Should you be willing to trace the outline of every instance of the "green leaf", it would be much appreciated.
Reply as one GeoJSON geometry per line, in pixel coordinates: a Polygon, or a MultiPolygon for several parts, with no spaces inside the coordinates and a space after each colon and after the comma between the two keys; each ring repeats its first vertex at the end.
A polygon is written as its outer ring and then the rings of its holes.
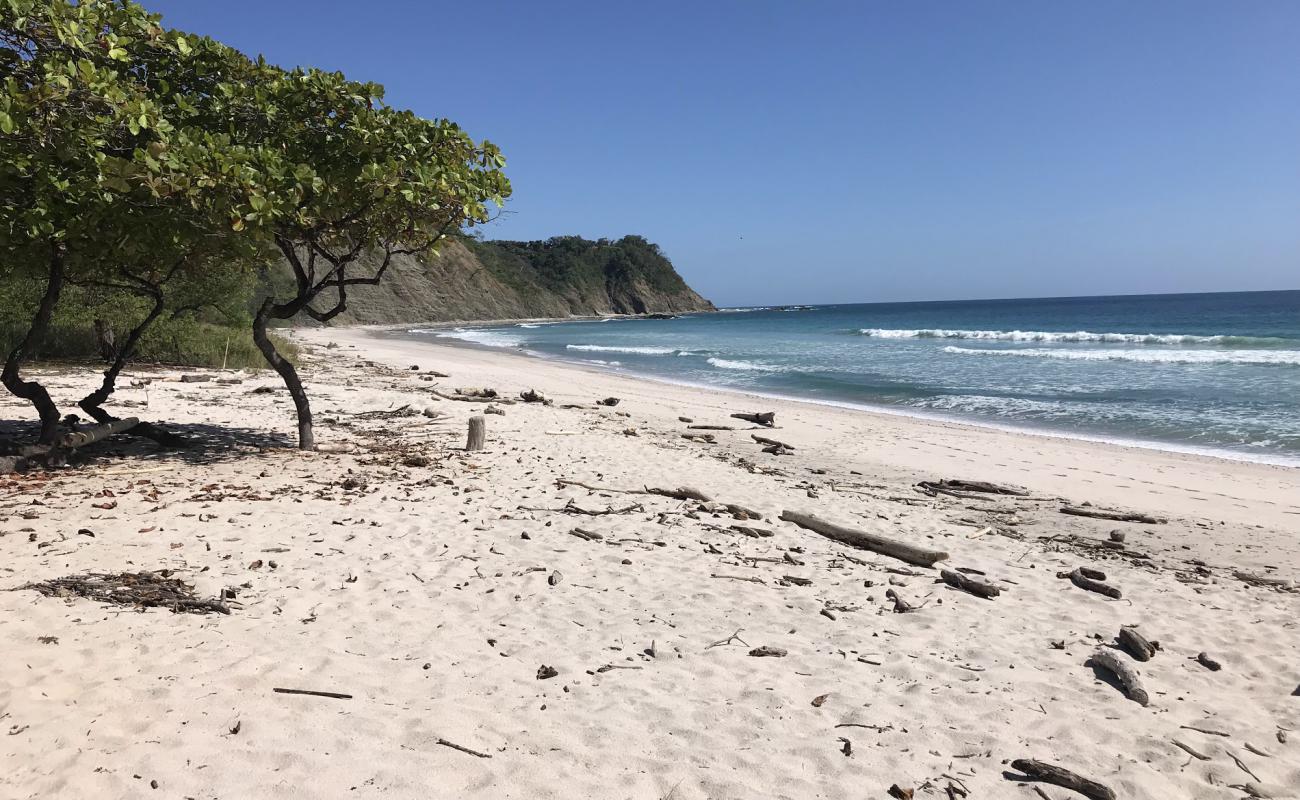
{"type": "Polygon", "coordinates": [[[0,112],[0,132],[7,134],[13,133],[15,129],[15,124],[10,114],[4,112],[0,112]]]}

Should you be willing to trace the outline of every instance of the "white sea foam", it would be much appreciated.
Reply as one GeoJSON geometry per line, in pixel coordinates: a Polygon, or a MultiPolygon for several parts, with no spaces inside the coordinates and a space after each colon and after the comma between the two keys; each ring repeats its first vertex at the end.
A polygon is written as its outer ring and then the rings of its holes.
{"type": "Polygon", "coordinates": [[[622,353],[648,355],[668,355],[677,354],[677,350],[673,348],[649,346],[614,346],[567,344],[566,348],[572,350],[592,352],[622,353]]]}
{"type": "Polygon", "coordinates": [[[707,363],[718,368],[724,369],[749,371],[778,372],[785,371],[783,368],[775,366],[742,360],[730,360],[711,357],[707,359],[707,363]]]}
{"type": "Polygon", "coordinates": [[[441,338],[451,338],[493,347],[520,347],[524,340],[518,337],[490,330],[456,328],[451,330],[434,330],[430,331],[412,330],[413,333],[432,333],[441,338]]]}
{"type": "Polygon", "coordinates": [[[1282,344],[1285,340],[1262,337],[1241,337],[1218,335],[1112,333],[1108,332],[1097,333],[1085,331],[1066,332],[941,329],[861,329],[857,332],[863,336],[886,339],[950,339],[1064,343],[1087,342],[1166,345],[1183,344],[1282,344]]]}
{"type": "Polygon", "coordinates": [[[1300,350],[1156,350],[1122,349],[1049,349],[1045,348],[1003,349],[969,348],[949,346],[943,348],[945,353],[970,355],[1006,356],[1071,360],[1185,364],[1247,364],[1270,365],[1300,365],[1300,350]]]}

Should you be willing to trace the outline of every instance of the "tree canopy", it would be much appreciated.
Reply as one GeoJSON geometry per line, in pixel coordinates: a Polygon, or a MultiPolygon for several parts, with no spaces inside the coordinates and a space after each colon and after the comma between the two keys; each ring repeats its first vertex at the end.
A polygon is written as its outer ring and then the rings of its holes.
{"type": "Polygon", "coordinates": [[[145,300],[146,305],[106,372],[102,386],[80,405],[102,421],[109,418],[101,408],[144,331],[161,315],[195,309],[222,297],[234,283],[252,286],[258,268],[281,254],[292,265],[295,285],[284,297],[266,297],[252,321],[252,338],[289,387],[298,410],[300,446],[312,446],[310,408],[295,369],[277,350],[265,331],[269,320],[288,320],[301,313],[326,321],[346,307],[348,289],[381,281],[392,254],[429,251],[446,233],[487,221],[489,203],[501,204],[511,191],[500,150],[489,142],[476,142],[453,123],[385,105],[382,86],[311,68],[285,69],[245,55],[212,39],[165,28],[159,17],[126,0],[0,0],[0,69],[6,75],[0,97],[0,278],[44,284],[30,324],[5,361],[3,385],[33,404],[42,418],[42,442],[52,441],[60,414],[41,384],[21,377],[21,366],[48,325],[67,284],[120,292],[145,300]],[[379,268],[363,273],[356,266],[361,255],[383,253],[379,268]]]}

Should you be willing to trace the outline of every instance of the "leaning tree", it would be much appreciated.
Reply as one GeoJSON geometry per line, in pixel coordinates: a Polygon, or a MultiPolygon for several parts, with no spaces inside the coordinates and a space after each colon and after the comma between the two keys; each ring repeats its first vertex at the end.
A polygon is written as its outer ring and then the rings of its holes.
{"type": "Polygon", "coordinates": [[[226,84],[231,135],[262,157],[257,185],[251,185],[245,202],[231,222],[232,229],[247,229],[273,244],[292,272],[293,286],[287,293],[268,292],[253,317],[253,340],[287,386],[296,407],[299,448],[314,449],[312,415],[308,397],[296,367],[277,350],[267,331],[270,322],[306,317],[324,323],[346,310],[349,289],[379,283],[396,255],[430,253],[448,232],[488,221],[487,202],[501,204],[510,191],[500,150],[488,141],[477,143],[452,121],[428,119],[384,105],[381,85],[347,80],[342,74],[310,70],[283,71],[259,60],[242,79],[226,84]]]}

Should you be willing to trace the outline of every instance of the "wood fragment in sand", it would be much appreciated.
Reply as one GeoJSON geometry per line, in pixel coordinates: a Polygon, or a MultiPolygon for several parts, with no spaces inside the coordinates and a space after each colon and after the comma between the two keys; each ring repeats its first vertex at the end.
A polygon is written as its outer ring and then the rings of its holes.
{"type": "Polygon", "coordinates": [[[1117,636],[1117,640],[1121,647],[1138,661],[1143,662],[1149,661],[1155,655],[1159,648],[1159,643],[1148,640],[1134,628],[1129,626],[1122,626],[1117,636]]]}
{"type": "Polygon", "coordinates": [[[1134,665],[1119,651],[1108,648],[1100,648],[1091,656],[1090,663],[1097,667],[1102,668],[1113,674],[1128,697],[1141,705],[1146,706],[1149,701],[1149,696],[1142,683],[1134,665]]]}
{"type": "Polygon", "coordinates": [[[725,639],[716,641],[706,646],[706,649],[710,649],[714,647],[730,645],[733,642],[737,641],[746,647],[749,644],[739,637],[739,635],[744,629],[737,629],[734,633],[725,639]]]}
{"type": "Polygon", "coordinates": [[[1171,742],[1176,746],[1196,759],[1204,761],[1210,760],[1210,756],[1204,754],[1196,750],[1189,745],[1179,740],[1175,739],[1171,742]]]}
{"type": "Polygon", "coordinates": [[[730,417],[743,420],[767,427],[773,427],[775,423],[775,412],[758,412],[756,413],[732,413],[730,417]]]}
{"type": "Polygon", "coordinates": [[[1069,578],[1073,584],[1079,588],[1104,595],[1116,599],[1122,599],[1122,593],[1120,589],[1104,582],[1105,574],[1098,571],[1081,567],[1069,572],[1061,572],[1057,574],[1057,578],[1069,578]]]}
{"type": "Polygon", "coordinates": [[[592,531],[580,528],[575,528],[567,532],[571,535],[589,541],[598,541],[603,538],[602,534],[592,531]]]}
{"type": "Polygon", "coordinates": [[[760,444],[778,448],[785,450],[792,451],[797,449],[793,446],[781,441],[751,433],[751,438],[755,441],[760,444]]]}
{"type": "Polygon", "coordinates": [[[774,532],[768,529],[737,525],[730,525],[729,529],[753,538],[766,538],[774,536],[774,532]]]}
{"type": "Polygon", "coordinates": [[[1181,725],[1180,728],[1183,729],[1190,730],[1204,734],[1225,737],[1229,737],[1230,733],[1214,729],[1191,725],[1181,725]]]}
{"type": "Polygon", "coordinates": [[[951,570],[941,570],[941,577],[944,583],[952,587],[986,599],[993,599],[1000,595],[1001,588],[990,583],[985,582],[951,570]]]}
{"type": "Polygon", "coordinates": [[[748,652],[751,657],[784,657],[788,654],[786,649],[764,645],[760,647],[755,648],[748,652]]]}
{"type": "Polygon", "coordinates": [[[110,436],[130,430],[140,424],[139,418],[131,417],[126,419],[116,420],[106,423],[87,426],[77,431],[68,433],[60,437],[59,444],[64,448],[73,449],[91,444],[102,440],[110,436]]]}
{"type": "Polygon", "coordinates": [[[1115,792],[1103,784],[1085,778],[1067,769],[1034,759],[1017,759],[1012,762],[1011,766],[1033,779],[1072,790],[1093,800],[1116,800],[1115,792]]]}
{"type": "Polygon", "coordinates": [[[486,421],[483,415],[469,417],[466,450],[469,451],[480,451],[484,449],[486,438],[486,421]]]}
{"type": "Polygon", "coordinates": [[[930,550],[862,531],[838,525],[811,515],[785,509],[779,518],[837,541],[921,566],[932,567],[935,562],[947,559],[948,555],[945,551],[930,550]]]}
{"type": "Polygon", "coordinates": [[[710,576],[712,578],[725,579],[750,582],[761,584],[765,584],[765,581],[758,577],[738,576],[712,573],[710,576]]]}
{"type": "Polygon", "coordinates": [[[886,598],[892,601],[894,605],[892,609],[894,613],[906,613],[918,610],[907,602],[893,589],[886,590],[886,598]]]}
{"type": "Polygon", "coordinates": [[[1088,507],[1064,506],[1060,509],[1060,513],[1075,516],[1086,517],[1114,521],[1131,522],[1145,524],[1167,524],[1167,519],[1144,514],[1112,511],[1088,507]]]}
{"type": "Polygon", "coordinates": [[[694,430],[715,431],[732,431],[736,429],[732,426],[705,424],[694,424],[688,426],[688,429],[694,430]]]}
{"type": "Polygon", "coordinates": [[[273,692],[284,694],[301,695],[322,697],[336,699],[352,699],[352,694],[322,691],[282,688],[273,688],[273,692]]]}
{"type": "Polygon", "coordinates": [[[1262,587],[1270,588],[1274,588],[1286,591],[1291,591],[1295,589],[1295,583],[1288,579],[1256,574],[1243,571],[1235,571],[1233,574],[1235,578],[1249,584],[1262,587]]]}
{"type": "Polygon", "coordinates": [[[1222,669],[1222,664],[1218,661],[1210,656],[1206,652],[1202,652],[1197,655],[1196,660],[1203,666],[1212,671],[1218,671],[1222,669]]]}

